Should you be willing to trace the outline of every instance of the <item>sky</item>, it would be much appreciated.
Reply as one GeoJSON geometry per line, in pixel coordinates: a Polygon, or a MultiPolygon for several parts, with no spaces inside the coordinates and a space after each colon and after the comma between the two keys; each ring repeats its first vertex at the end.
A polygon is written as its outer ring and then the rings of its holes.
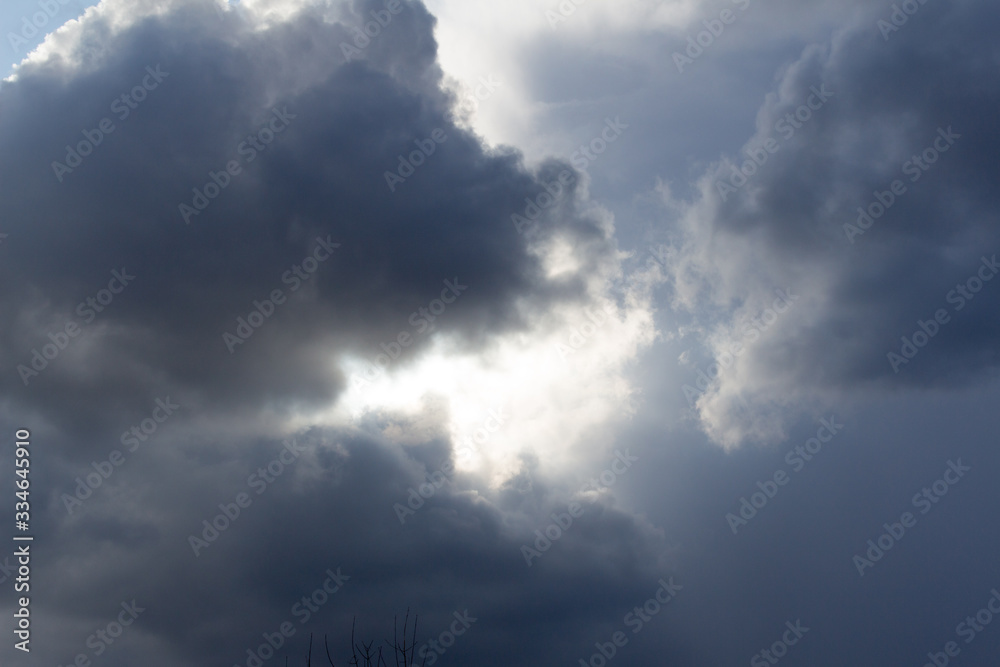
{"type": "Polygon", "coordinates": [[[998,80],[1000,8],[973,0],[716,0],[549,1],[418,0],[33,0],[0,8],[6,58],[0,92],[0,475],[4,481],[0,665],[152,667],[305,665],[309,649],[341,666],[368,641],[388,659],[405,622],[409,664],[498,666],[993,665],[1000,643],[997,507],[1000,273],[998,80]]]}

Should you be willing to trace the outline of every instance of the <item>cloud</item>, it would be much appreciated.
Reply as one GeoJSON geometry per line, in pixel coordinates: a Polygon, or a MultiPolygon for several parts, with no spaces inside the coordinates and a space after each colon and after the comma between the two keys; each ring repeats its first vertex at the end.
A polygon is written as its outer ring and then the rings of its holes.
{"type": "MultiPolygon", "coordinates": [[[[355,615],[361,638],[382,640],[395,613],[420,612],[419,643],[440,637],[459,614],[477,619],[442,657],[457,664],[546,664],[585,661],[620,629],[629,633],[619,661],[732,664],[760,652],[787,620],[819,629],[794,649],[803,660],[858,663],[885,652],[885,624],[829,601],[858,582],[850,556],[952,457],[989,469],[989,391],[979,391],[995,372],[995,252],[995,10],[969,1],[923,5],[892,32],[879,23],[894,10],[867,2],[749,3],[687,70],[678,72],[671,55],[734,2],[581,4],[553,29],[545,16],[560,4],[263,0],[224,2],[111,0],[50,35],[0,88],[0,195],[6,203],[0,261],[1,420],[8,431],[26,426],[40,455],[32,467],[32,522],[40,541],[32,563],[37,659],[65,665],[81,653],[109,664],[246,665],[287,621],[295,631],[264,664],[305,658],[308,633],[325,634],[341,656],[355,615]],[[625,619],[671,576],[682,592],[635,640],[625,619]],[[129,607],[143,611],[99,657],[92,642],[129,607]],[[735,537],[725,516],[764,494],[768,501],[735,537]],[[815,444],[820,417],[843,425],[834,442],[815,444]],[[860,640],[832,651],[820,639],[845,632],[860,640]],[[819,448],[799,474],[786,453],[819,448]],[[604,146],[596,159],[582,158],[581,146],[604,146]],[[788,486],[767,485],[785,470],[788,486]]],[[[955,545],[949,588],[987,590],[966,554],[990,552],[973,474],[880,568],[864,603],[922,577],[904,550],[916,549],[940,565],[941,543],[955,545]],[[984,543],[978,551],[940,536],[957,525],[984,543]]],[[[939,630],[913,599],[899,645],[939,630]]]]}
{"type": "Polygon", "coordinates": [[[39,377],[7,375],[3,381],[29,406],[73,392],[84,402],[112,398],[138,406],[150,378],[205,405],[257,409],[279,395],[283,401],[330,402],[344,387],[335,362],[339,353],[366,349],[372,340],[392,340],[406,324],[405,316],[440,293],[444,280],[457,281],[469,290],[440,324],[471,346],[509,330],[523,329],[529,317],[560,301],[586,304],[580,275],[614,250],[607,227],[578,209],[571,193],[545,226],[581,247],[580,273],[547,281],[537,254],[513,229],[509,218],[543,190],[543,177],[526,172],[514,151],[486,153],[474,137],[448,123],[449,98],[439,90],[431,18],[420,5],[404,5],[358,59],[345,60],[340,44],[355,44],[351,28],[361,25],[376,5],[356,5],[347,24],[327,20],[328,10],[310,6],[272,26],[259,29],[250,9],[231,9],[220,17],[208,8],[182,3],[169,13],[137,14],[131,27],[120,27],[121,5],[112,3],[88,16],[78,32],[112,34],[102,64],[77,68],[70,63],[78,51],[28,61],[4,88],[5,122],[0,130],[11,175],[2,186],[10,205],[10,258],[3,271],[22,278],[3,298],[9,317],[2,333],[7,363],[22,365],[70,320],[84,329],[39,377]],[[227,344],[223,337],[277,288],[289,299],[246,343],[227,344]],[[136,278],[88,323],[76,306],[105,287],[111,271],[123,268],[136,278]],[[384,174],[400,171],[400,155],[409,157],[437,131],[443,140],[409,179],[390,192],[384,174]],[[123,119],[112,111],[116,99],[149,79],[147,66],[163,72],[158,86],[123,119]],[[287,274],[317,250],[318,238],[341,247],[306,280],[287,274]],[[97,144],[78,166],[56,178],[51,163],[66,163],[67,145],[85,150],[91,136],[97,144]],[[99,123],[104,117],[116,126],[102,138],[99,123]]]}
{"type": "MultiPolygon", "coordinates": [[[[576,470],[609,465],[614,444],[602,440],[632,394],[625,371],[654,336],[648,284],[612,292],[608,283],[622,273],[612,217],[586,197],[586,177],[565,160],[549,159],[529,168],[513,147],[488,148],[453,120],[454,95],[443,89],[432,17],[420,3],[243,2],[225,7],[192,2],[120,2],[104,2],[50,36],[0,87],[0,195],[8,203],[0,332],[5,415],[30,416],[34,437],[46,439],[48,463],[36,526],[59,537],[37,562],[40,570],[67,572],[41,585],[36,613],[55,618],[43,657],[64,662],[94,650],[86,638],[134,598],[145,610],[112,656],[124,664],[153,651],[162,665],[236,663],[334,568],[353,577],[311,629],[342,633],[356,612],[374,637],[392,613],[418,606],[431,629],[461,608],[496,620],[519,608],[515,631],[533,638],[531,650],[554,656],[534,622],[558,607],[580,636],[603,618],[576,605],[584,579],[591,597],[618,604],[639,596],[666,570],[661,533],[601,492],[582,494],[573,483],[576,470]],[[403,526],[393,507],[455,455],[458,439],[474,433],[494,399],[517,414],[482,454],[489,465],[463,469],[403,526]],[[573,501],[586,505],[571,532],[529,569],[519,549],[573,501]],[[368,395],[352,403],[354,383],[403,332],[410,338],[368,395]],[[266,475],[286,438],[312,439],[306,452],[266,475]],[[520,233],[511,218],[548,196],[530,233],[520,233]],[[216,541],[194,548],[216,516],[234,509],[216,541]],[[181,406],[168,421],[153,420],[158,398],[181,406]],[[125,447],[133,428],[147,435],[135,451],[125,447]],[[531,589],[546,595],[523,606],[531,589]]],[[[476,627],[495,654],[521,660],[528,648],[476,627]]]]}
{"type": "Polygon", "coordinates": [[[866,15],[825,43],[808,46],[797,61],[788,66],[756,115],[756,131],[741,149],[715,164],[698,181],[698,193],[682,215],[683,247],[671,274],[675,303],[692,309],[711,304],[723,310],[714,320],[702,320],[709,333],[709,353],[720,363],[737,342],[745,346],[697,406],[707,432],[724,444],[780,438],[789,403],[808,410],[858,391],[974,382],[993,373],[996,358],[994,308],[1000,293],[987,286],[971,300],[951,292],[971,278],[1000,245],[992,213],[997,203],[986,155],[994,153],[998,137],[987,112],[996,95],[982,86],[983,72],[996,53],[963,49],[943,52],[938,44],[958,40],[959,33],[985,38],[984,30],[996,24],[995,11],[964,2],[925,8],[887,41],[876,28],[876,17],[866,15]],[[894,367],[887,357],[941,308],[953,316],[918,356],[894,367]],[[793,309],[752,340],[744,340],[747,323],[767,311],[778,289],[790,289],[802,296],[793,309]],[[747,400],[751,412],[735,417],[733,406],[747,400]],[[879,215],[870,221],[858,209],[879,215]],[[901,195],[891,193],[894,180],[901,195]]]}

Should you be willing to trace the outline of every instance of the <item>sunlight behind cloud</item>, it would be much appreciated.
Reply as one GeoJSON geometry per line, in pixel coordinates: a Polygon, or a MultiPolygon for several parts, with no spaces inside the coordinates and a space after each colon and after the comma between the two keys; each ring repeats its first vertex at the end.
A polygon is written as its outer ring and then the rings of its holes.
{"type": "Polygon", "coordinates": [[[549,321],[537,325],[535,330],[502,337],[487,353],[460,356],[446,336],[436,336],[431,349],[416,361],[398,369],[392,366],[370,381],[362,381],[368,361],[352,357],[340,360],[340,369],[352,381],[335,406],[320,418],[331,422],[358,424],[364,416],[378,412],[417,415],[432,397],[444,402],[457,468],[482,473],[496,487],[521,470],[521,454],[534,454],[543,469],[562,471],[578,462],[573,452],[580,446],[600,449],[607,444],[593,440],[603,426],[630,414],[635,392],[627,372],[629,363],[656,337],[649,302],[631,299],[622,308],[603,296],[586,308],[561,310],[549,321]]]}

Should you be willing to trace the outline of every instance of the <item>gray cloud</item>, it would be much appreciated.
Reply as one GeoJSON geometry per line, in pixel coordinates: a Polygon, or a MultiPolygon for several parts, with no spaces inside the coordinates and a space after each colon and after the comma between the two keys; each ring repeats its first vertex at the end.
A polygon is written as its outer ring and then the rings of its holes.
{"type": "Polygon", "coordinates": [[[989,49],[942,51],[940,44],[960,41],[958,34],[977,36],[997,21],[992,11],[974,3],[957,3],[948,7],[926,7],[886,42],[868,15],[824,45],[811,46],[788,68],[757,114],[757,131],[741,150],[706,172],[700,182],[700,198],[684,213],[688,244],[673,272],[679,303],[696,304],[706,299],[730,309],[731,317],[708,326],[714,330],[713,353],[719,357],[740,340],[742,324],[766,309],[776,288],[792,288],[803,296],[797,307],[723,375],[717,399],[702,403],[704,417],[719,426],[724,403],[739,393],[756,394],[759,408],[790,390],[815,397],[864,388],[966,383],[990,371],[996,357],[994,307],[1000,296],[988,283],[972,300],[955,288],[975,278],[984,257],[991,258],[1000,246],[992,216],[997,204],[987,157],[997,150],[997,134],[988,114],[997,93],[984,87],[984,67],[994,59],[989,49]],[[919,355],[892,365],[887,353],[902,354],[904,336],[909,338],[941,308],[950,316],[919,355]],[[859,206],[879,217],[859,221],[859,206]]]}
{"type": "MultiPolygon", "coordinates": [[[[101,414],[87,397],[145,407],[150,379],[203,405],[247,409],[271,402],[329,403],[344,385],[331,363],[335,354],[349,351],[371,357],[378,344],[412,328],[406,317],[439,295],[444,280],[457,280],[469,290],[439,323],[472,345],[524,323],[525,314],[557,301],[582,298],[580,280],[546,281],[524,238],[515,233],[508,219],[544,186],[520,165],[516,152],[488,155],[475,138],[449,123],[449,99],[435,88],[441,77],[429,33],[434,21],[420,5],[405,5],[359,59],[346,62],[339,45],[355,41],[345,24],[319,22],[320,8],[308,8],[279,26],[259,33],[235,10],[220,20],[212,10],[182,4],[161,18],[144,20],[112,37],[101,65],[79,71],[57,61],[22,66],[16,81],[4,85],[5,120],[0,139],[11,176],[3,185],[10,212],[11,253],[2,271],[17,287],[3,296],[9,317],[2,331],[6,364],[30,367],[30,358],[71,320],[82,326],[80,337],[25,388],[16,372],[3,379],[15,400],[34,406],[74,395],[82,413],[101,414]],[[231,355],[222,337],[277,288],[290,301],[231,355]],[[67,144],[81,141],[106,116],[118,125],[60,184],[48,163],[65,158],[67,144]],[[126,120],[118,121],[107,104],[145,76],[147,63],[168,74],[126,120]],[[390,194],[383,176],[437,129],[445,139],[408,180],[390,194]],[[76,305],[105,287],[111,270],[123,268],[137,277],[100,314],[76,305]],[[318,238],[341,246],[306,282],[288,273],[314,251],[318,238]],[[287,125],[259,152],[244,138],[276,119],[271,110],[287,115],[287,125]],[[211,174],[226,187],[186,224],[178,206],[202,200],[192,190],[215,192],[211,174]],[[231,160],[243,168],[236,176],[224,174],[231,160]]],[[[612,248],[604,230],[576,208],[570,197],[545,228],[578,238],[596,262],[612,248]]],[[[349,15],[358,24],[377,6],[359,3],[349,15]]],[[[84,25],[85,36],[106,29],[100,14],[84,25]]]]}
{"type": "Polygon", "coordinates": [[[403,526],[392,508],[453,455],[441,412],[425,412],[421,426],[385,412],[356,431],[298,431],[320,439],[269,483],[253,472],[276,458],[293,416],[334,404],[348,382],[336,363],[345,353],[371,359],[403,331],[414,338],[400,369],[420,356],[432,339],[409,317],[445,293],[453,302],[433,325],[467,352],[487,346],[503,333],[524,330],[555,305],[589,304],[588,275],[615,265],[614,242],[604,217],[588,211],[575,179],[530,236],[517,233],[510,219],[571,165],[553,159],[530,172],[515,149],[486,150],[475,136],[451,123],[453,98],[441,91],[432,18],[421,4],[404,2],[372,41],[346,60],[342,44],[363,45],[352,30],[383,10],[383,3],[310,4],[263,30],[247,8],[219,13],[199,3],[176,2],[158,14],[130,3],[107,3],[71,30],[74,40],[50,57],[27,62],[0,89],[0,137],[6,210],[2,345],[6,413],[32,416],[34,438],[45,439],[48,465],[37,473],[36,527],[59,538],[39,555],[36,607],[41,658],[68,663],[79,652],[98,658],[87,638],[133,599],[145,609],[119,645],[107,648],[106,663],[172,664],[244,664],[245,650],[288,619],[300,630],[283,654],[304,655],[306,631],[329,632],[341,652],[353,614],[367,636],[382,639],[392,616],[410,606],[421,613],[422,631],[439,633],[455,609],[483,618],[452,656],[492,654],[494,662],[554,658],[572,639],[550,646],[538,621],[556,612],[579,643],[601,618],[581,598],[622,602],[664,574],[657,531],[604,498],[590,499],[572,531],[529,569],[519,549],[575,496],[526,461],[516,484],[490,495],[483,480],[456,477],[403,526]],[[321,585],[328,567],[351,576],[334,601],[306,628],[288,618],[294,603],[321,585]],[[245,491],[254,502],[196,557],[188,540],[245,491]],[[549,278],[535,250],[556,237],[573,246],[578,270],[549,278]],[[126,451],[127,431],[149,417],[164,396],[182,406],[134,451],[126,451]],[[80,504],[70,501],[78,481],[99,473],[116,450],[126,458],[80,504]],[[425,162],[389,190],[385,174],[420,149],[425,162]],[[257,307],[265,320],[244,342],[233,343],[239,317],[254,325],[257,307]],[[381,434],[392,425],[414,435],[405,447],[381,434]],[[513,634],[534,638],[525,646],[510,645],[513,634]],[[143,18],[113,24],[132,10],[143,18]]]}
{"type": "MultiPolygon", "coordinates": [[[[441,664],[579,664],[622,629],[629,640],[614,659],[623,664],[745,664],[799,617],[812,630],[787,659],[815,665],[914,663],[952,636],[954,625],[996,585],[995,540],[985,508],[994,506],[992,423],[996,289],[990,283],[960,312],[945,295],[997,250],[993,213],[995,10],[972,2],[926,5],[886,42],[875,25],[892,7],[849,2],[850,24],[841,26],[844,3],[756,5],[680,77],[669,54],[726,2],[701,8],[690,26],[632,25],[624,19],[584,39],[588,5],[556,32],[512,44],[510,59],[527,72],[481,106],[523,90],[543,145],[491,147],[453,122],[455,99],[442,89],[433,15],[409,1],[364,45],[357,32],[384,4],[246,0],[221,13],[201,3],[106,2],[0,85],[0,190],[4,203],[0,336],[5,430],[27,425],[42,456],[33,465],[35,655],[29,664],[67,664],[133,600],[144,611],[94,665],[239,665],[287,620],[296,632],[265,664],[303,663],[310,631],[344,656],[353,617],[363,638],[386,639],[394,613],[420,612],[419,644],[439,636],[465,610],[478,619],[441,658],[441,664]],[[499,483],[493,469],[453,470],[458,445],[448,402],[429,395],[412,408],[372,408],[346,425],[329,417],[351,386],[342,357],[372,359],[402,332],[414,340],[387,375],[401,384],[437,344],[490,365],[518,346],[532,365],[515,394],[552,387],[552,397],[521,408],[509,425],[483,448],[515,450],[499,483]],[[564,384],[551,382],[538,339],[566,342],[620,268],[651,267],[648,247],[671,244],[651,273],[625,275],[643,289],[662,271],[661,344],[617,376],[591,372],[587,364],[653,337],[652,314],[636,288],[568,361],[564,384]],[[867,576],[859,579],[850,558],[959,455],[974,471],[867,576]],[[736,536],[724,516],[786,464],[784,453],[812,436],[827,406],[847,427],[736,536]],[[542,214],[533,235],[520,234],[510,220],[571,166],[570,153],[618,114],[630,129],[542,214]],[[963,136],[863,234],[848,241],[843,227],[903,173],[903,164],[949,126],[963,136]],[[885,355],[941,307],[953,316],[913,359],[894,373],[885,355]],[[683,392],[736,341],[748,347],[708,388],[689,424],[683,392]],[[288,298],[231,355],[223,337],[277,288],[288,298]],[[60,182],[51,166],[107,116],[116,128],[60,182]],[[745,161],[750,150],[772,137],[779,149],[723,202],[717,184],[745,161]],[[242,168],[188,225],[179,209],[231,161],[242,168]],[[625,621],[670,577],[684,588],[634,634],[625,621]],[[447,290],[445,280],[468,285],[424,334],[408,319],[447,290]],[[613,485],[593,493],[580,485],[613,462],[616,449],[639,459],[613,485]],[[96,479],[116,448],[125,458],[71,514],[65,506],[79,479],[96,479]],[[25,387],[16,366],[57,340],[68,345],[25,387]],[[277,115],[290,119],[251,163],[238,147],[277,115]],[[168,72],[123,119],[111,104],[150,76],[147,67],[168,72]],[[433,153],[389,188],[385,175],[437,133],[433,153]],[[835,93],[790,133],[780,122],[822,88],[835,93]],[[302,599],[321,589],[331,572],[348,576],[304,622],[302,599]],[[312,255],[317,270],[295,290],[281,277],[312,255]],[[774,289],[791,290],[798,299],[771,324],[774,289]],[[526,159],[553,137],[567,147],[564,158],[526,159]],[[246,507],[210,540],[203,521],[220,524],[244,492],[246,507]],[[148,435],[157,400],[181,406],[148,435]],[[114,296],[89,324],[76,304],[114,296]],[[524,550],[549,529],[552,544],[526,564],[524,550]],[[425,501],[401,522],[399,509],[425,484],[425,501]],[[136,276],[118,293],[108,286],[115,270],[136,276]],[[629,397],[609,406],[572,392],[629,397]],[[125,443],[132,428],[148,437],[132,452],[125,443]],[[291,438],[305,447],[291,460],[282,442],[291,438]],[[636,376],[647,390],[635,394],[623,379],[636,376]],[[344,43],[361,51],[345,62],[344,43]]],[[[987,660],[993,647],[985,637],[962,653],[970,665],[987,660]]],[[[24,659],[3,643],[4,661],[24,659]]]]}

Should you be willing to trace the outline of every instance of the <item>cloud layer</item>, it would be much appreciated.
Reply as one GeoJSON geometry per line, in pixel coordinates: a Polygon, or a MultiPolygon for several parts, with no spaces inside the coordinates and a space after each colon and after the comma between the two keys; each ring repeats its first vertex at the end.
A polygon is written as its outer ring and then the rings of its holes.
{"type": "MultiPolygon", "coordinates": [[[[4,433],[28,426],[41,457],[32,466],[32,524],[37,533],[32,600],[39,664],[69,664],[80,654],[109,665],[251,665],[303,660],[311,632],[344,657],[353,620],[365,639],[385,640],[394,614],[420,613],[418,643],[443,663],[489,665],[612,662],[635,664],[744,665],[798,620],[810,628],[793,658],[817,665],[921,660],[920,646],[996,583],[995,538],[982,508],[995,506],[995,455],[996,273],[996,9],[971,0],[923,5],[904,19],[875,2],[518,3],[490,6],[433,2],[243,0],[239,3],[109,0],[53,33],[0,87],[0,197],[3,201],[0,321],[4,433]],[[960,457],[972,470],[869,574],[859,578],[852,557],[960,457]],[[104,640],[122,612],[136,616],[118,641],[104,640]],[[750,497],[757,511],[736,531],[730,518],[750,497]],[[811,452],[827,423],[840,424],[834,437],[811,452]]],[[[4,644],[4,661],[23,657],[4,644]]]]}

